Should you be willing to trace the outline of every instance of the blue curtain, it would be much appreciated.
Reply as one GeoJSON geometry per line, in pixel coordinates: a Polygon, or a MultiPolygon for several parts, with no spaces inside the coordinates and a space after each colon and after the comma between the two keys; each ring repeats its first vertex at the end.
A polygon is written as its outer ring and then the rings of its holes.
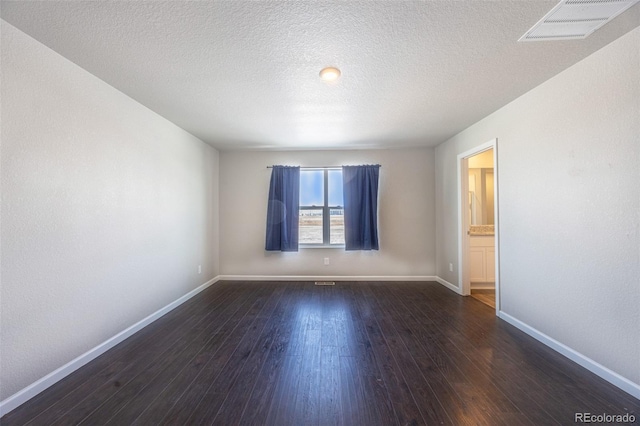
{"type": "Polygon", "coordinates": [[[377,226],[377,207],[378,197],[379,165],[365,165],[363,166],[343,166],[344,225],[345,235],[345,250],[379,250],[377,226]]]}
{"type": "Polygon", "coordinates": [[[269,193],[267,216],[266,239],[265,249],[268,251],[298,251],[298,227],[299,209],[300,167],[273,166],[272,170],[269,193]]]}

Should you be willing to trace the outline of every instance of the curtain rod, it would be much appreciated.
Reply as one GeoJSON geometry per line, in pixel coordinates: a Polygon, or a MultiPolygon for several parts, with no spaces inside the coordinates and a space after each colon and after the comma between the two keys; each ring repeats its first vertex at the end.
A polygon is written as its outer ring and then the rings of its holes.
{"type": "MultiPolygon", "coordinates": [[[[339,166],[316,166],[304,167],[300,166],[301,169],[336,169],[344,167],[341,165],[339,166]]],[[[381,165],[379,164],[371,164],[372,166],[376,166],[381,167],[381,165]]],[[[275,167],[273,166],[267,166],[268,169],[275,167]]],[[[287,166],[290,167],[294,167],[292,166],[287,166]]]]}

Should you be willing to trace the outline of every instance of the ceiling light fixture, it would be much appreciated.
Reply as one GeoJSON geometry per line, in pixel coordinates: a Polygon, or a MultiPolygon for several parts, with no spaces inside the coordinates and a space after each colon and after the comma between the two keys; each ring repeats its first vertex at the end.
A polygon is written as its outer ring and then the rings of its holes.
{"type": "Polygon", "coordinates": [[[336,81],[340,76],[341,75],[341,71],[337,68],[333,67],[327,67],[323,69],[322,69],[319,74],[320,78],[325,81],[330,82],[336,81]]]}

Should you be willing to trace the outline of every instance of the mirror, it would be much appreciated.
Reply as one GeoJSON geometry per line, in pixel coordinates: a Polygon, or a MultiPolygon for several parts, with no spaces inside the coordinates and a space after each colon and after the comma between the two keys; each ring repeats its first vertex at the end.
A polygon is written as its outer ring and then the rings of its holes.
{"type": "Polygon", "coordinates": [[[469,204],[471,225],[494,225],[494,173],[493,168],[469,168],[469,204]]]}

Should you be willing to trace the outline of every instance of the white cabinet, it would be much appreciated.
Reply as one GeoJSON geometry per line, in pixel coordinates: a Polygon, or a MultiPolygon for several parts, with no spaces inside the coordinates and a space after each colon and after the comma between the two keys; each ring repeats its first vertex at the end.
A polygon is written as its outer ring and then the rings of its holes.
{"type": "Polygon", "coordinates": [[[486,255],[484,247],[471,247],[470,250],[469,262],[470,270],[470,282],[486,282],[486,255]]]}
{"type": "Polygon", "coordinates": [[[484,283],[495,282],[495,249],[494,236],[470,236],[469,265],[470,281],[475,282],[484,283]]]}

